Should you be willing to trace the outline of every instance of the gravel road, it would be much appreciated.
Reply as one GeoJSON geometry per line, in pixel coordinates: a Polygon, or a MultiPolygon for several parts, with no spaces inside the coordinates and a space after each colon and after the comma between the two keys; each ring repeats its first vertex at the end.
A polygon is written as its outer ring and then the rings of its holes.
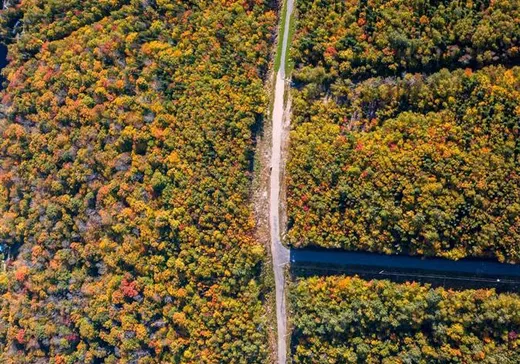
{"type": "Polygon", "coordinates": [[[285,80],[286,53],[290,24],[290,20],[293,9],[294,0],[287,0],[286,4],[287,8],[287,14],[285,22],[282,51],[279,70],[276,76],[275,95],[272,122],[272,140],[271,163],[270,188],[270,225],[271,247],[275,280],[276,298],[277,332],[277,336],[278,364],[285,364],[287,360],[287,348],[286,341],[287,335],[287,317],[285,297],[285,281],[284,268],[289,262],[289,250],[281,244],[280,235],[280,186],[282,182],[280,179],[281,161],[281,146],[283,131],[285,80]]]}

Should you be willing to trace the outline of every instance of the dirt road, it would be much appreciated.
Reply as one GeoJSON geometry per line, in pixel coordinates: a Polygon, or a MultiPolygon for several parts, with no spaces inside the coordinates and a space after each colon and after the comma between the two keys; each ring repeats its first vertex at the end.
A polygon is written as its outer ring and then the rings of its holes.
{"type": "Polygon", "coordinates": [[[287,317],[285,297],[285,281],[284,268],[289,262],[289,250],[281,244],[280,235],[280,186],[282,182],[280,179],[281,173],[281,146],[283,131],[285,80],[286,54],[287,44],[289,36],[290,20],[293,9],[294,0],[287,0],[286,4],[287,8],[287,14],[285,20],[284,34],[280,35],[283,43],[279,70],[276,76],[275,93],[275,97],[272,118],[272,140],[271,163],[270,190],[270,225],[271,247],[275,280],[276,300],[278,364],[286,364],[287,344],[286,346],[287,330],[287,317]]]}

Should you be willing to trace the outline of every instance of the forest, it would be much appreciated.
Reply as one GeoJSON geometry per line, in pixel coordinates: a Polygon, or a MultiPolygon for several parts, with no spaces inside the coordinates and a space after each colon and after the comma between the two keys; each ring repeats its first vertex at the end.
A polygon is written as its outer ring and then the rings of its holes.
{"type": "MultiPolygon", "coordinates": [[[[436,256],[456,260],[470,256],[520,264],[520,81],[519,28],[520,2],[513,0],[408,1],[402,0],[297,0],[296,30],[290,56],[295,66],[291,83],[292,109],[289,157],[286,169],[288,230],[285,240],[292,248],[319,247],[409,255],[436,256]]],[[[325,277],[295,277],[289,288],[292,360],[296,363],[520,363],[520,298],[517,293],[498,293],[492,289],[455,290],[416,283],[395,283],[383,280],[368,281],[358,277],[340,275],[325,277]]]]}
{"type": "Polygon", "coordinates": [[[434,256],[456,259],[467,257],[485,257],[511,263],[520,262],[520,106],[519,102],[520,68],[514,65],[520,58],[517,53],[520,2],[507,0],[493,1],[317,1],[298,0],[297,25],[291,55],[295,63],[289,159],[287,167],[288,243],[294,247],[315,246],[379,252],[434,256]]]}
{"type": "Polygon", "coordinates": [[[377,75],[398,75],[403,72],[431,72],[440,68],[475,67],[498,63],[514,63],[520,55],[520,24],[518,20],[520,13],[520,3],[516,0],[349,0],[300,0],[296,2],[297,8],[297,29],[292,46],[292,57],[299,69],[295,78],[322,78],[325,85],[333,83],[339,78],[361,79],[377,75]]]}
{"type": "Polygon", "coordinates": [[[249,200],[255,135],[268,103],[264,84],[277,12],[268,1],[198,1],[130,0],[72,1],[26,0],[1,10],[1,40],[8,44],[10,63],[3,73],[6,78],[0,115],[0,240],[6,264],[0,273],[0,361],[4,363],[200,363],[265,362],[269,353],[264,299],[267,289],[263,275],[266,250],[255,237],[253,209],[249,200]]]}
{"type": "Polygon", "coordinates": [[[292,358],[295,363],[469,363],[477,362],[498,363],[516,363],[520,361],[520,298],[518,294],[500,293],[488,289],[455,291],[413,283],[399,284],[383,280],[366,281],[357,277],[337,276],[328,278],[318,277],[297,280],[290,288],[290,295],[293,330],[292,341],[292,358]]]}

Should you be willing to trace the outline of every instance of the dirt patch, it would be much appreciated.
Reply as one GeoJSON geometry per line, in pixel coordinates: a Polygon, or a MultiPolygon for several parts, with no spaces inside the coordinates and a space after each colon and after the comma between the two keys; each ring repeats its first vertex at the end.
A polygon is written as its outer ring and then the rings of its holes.
{"type": "MultiPolygon", "coordinates": [[[[273,271],[269,219],[269,188],[272,130],[272,110],[274,83],[274,61],[271,61],[267,79],[265,83],[265,91],[268,96],[269,103],[264,114],[264,120],[263,127],[256,136],[256,142],[254,159],[251,202],[252,201],[256,227],[255,232],[255,237],[265,248],[266,254],[262,270],[262,280],[265,292],[265,299],[264,304],[266,315],[267,332],[270,350],[269,363],[277,363],[277,339],[276,334],[277,330],[275,284],[273,271]]],[[[271,60],[274,60],[274,51],[276,50],[276,41],[272,49],[271,60]]]]}

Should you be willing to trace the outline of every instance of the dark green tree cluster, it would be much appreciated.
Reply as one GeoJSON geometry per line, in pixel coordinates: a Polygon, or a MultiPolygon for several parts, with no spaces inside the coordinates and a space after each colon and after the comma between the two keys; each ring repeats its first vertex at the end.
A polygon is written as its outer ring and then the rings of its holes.
{"type": "Polygon", "coordinates": [[[493,290],[467,290],[460,292],[441,288],[433,289],[428,286],[415,283],[397,284],[386,281],[368,281],[353,277],[331,277],[325,278],[313,277],[297,281],[290,289],[294,329],[292,339],[292,357],[295,363],[470,363],[478,362],[495,363],[518,363],[520,359],[520,297],[516,294],[498,294],[493,290]]]}
{"type": "Polygon", "coordinates": [[[8,46],[12,60],[5,72],[8,87],[0,94],[4,107],[0,125],[0,239],[6,269],[0,272],[0,361],[4,363],[163,363],[170,362],[211,363],[266,362],[268,347],[262,298],[265,293],[261,273],[265,250],[254,237],[254,221],[249,200],[254,132],[267,104],[263,81],[276,15],[266,1],[176,1],[154,0],[104,1],[54,1],[33,0],[4,11],[24,22],[24,32],[8,46]]]}
{"type": "Polygon", "coordinates": [[[509,262],[520,262],[520,68],[506,65],[482,66],[488,63],[502,63],[520,59],[510,52],[516,38],[494,28],[496,24],[518,26],[509,16],[515,13],[519,3],[512,1],[458,1],[427,3],[421,1],[355,2],[300,1],[293,56],[296,62],[290,157],[287,176],[289,228],[287,242],[297,247],[310,245],[382,252],[442,256],[453,259],[469,256],[490,257],[509,262]],[[469,65],[483,67],[450,70],[440,67],[464,65],[456,59],[447,57],[441,47],[431,51],[436,57],[434,62],[422,49],[432,43],[462,48],[466,54],[486,54],[485,48],[501,56],[469,65]],[[384,37],[391,35],[398,28],[417,46],[413,52],[395,52],[384,62],[377,55],[388,47],[384,37]],[[493,29],[494,38],[485,36],[487,44],[476,51],[465,42],[485,33],[480,27],[493,29]],[[342,42],[353,28],[362,33],[363,42],[376,48],[361,47],[355,42],[342,42]],[[337,61],[343,53],[353,53],[358,61],[348,68],[337,61]],[[425,31],[441,23],[447,30],[437,37],[425,31]],[[460,38],[462,24],[466,24],[468,38],[460,38]],[[418,69],[424,73],[400,73],[418,69]],[[309,39],[314,39],[313,47],[308,47],[309,39]],[[346,20],[356,16],[360,21],[346,20]]]}

